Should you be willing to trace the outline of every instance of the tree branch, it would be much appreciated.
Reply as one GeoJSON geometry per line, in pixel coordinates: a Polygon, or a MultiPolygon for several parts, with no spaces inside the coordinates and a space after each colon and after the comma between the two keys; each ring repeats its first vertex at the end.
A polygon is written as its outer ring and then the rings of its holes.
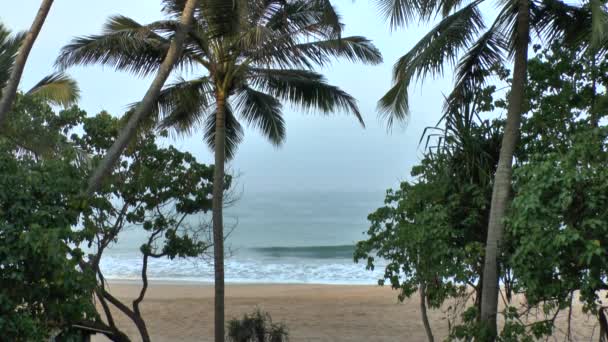
{"type": "Polygon", "coordinates": [[[107,303],[102,294],[98,289],[97,290],[96,288],[95,293],[103,309],[107,319],[108,323],[112,329],[116,329],[115,321],[114,320],[109,307],[107,303]]]}
{"type": "Polygon", "coordinates": [[[142,284],[143,284],[139,295],[133,302],[133,308],[135,312],[138,316],[141,316],[140,312],[139,305],[143,300],[148,287],[147,267],[148,265],[148,257],[149,257],[148,253],[144,253],[143,260],[143,264],[141,274],[142,280],[142,284]]]}

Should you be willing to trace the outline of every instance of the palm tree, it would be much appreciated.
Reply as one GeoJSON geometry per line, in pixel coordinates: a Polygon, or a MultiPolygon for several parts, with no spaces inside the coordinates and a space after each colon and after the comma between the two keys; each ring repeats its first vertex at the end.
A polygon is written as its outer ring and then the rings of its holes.
{"type": "Polygon", "coordinates": [[[18,40],[20,48],[16,57],[12,63],[11,73],[9,78],[2,85],[3,92],[0,98],[0,128],[1,128],[12,103],[16,95],[17,89],[28,57],[32,47],[41,29],[53,3],[53,0],[43,0],[38,12],[30,29],[25,36],[18,40]]]}
{"type": "Polygon", "coordinates": [[[514,0],[498,1],[499,12],[489,27],[485,25],[480,8],[484,0],[464,1],[404,0],[376,0],[392,27],[404,25],[416,17],[428,22],[438,14],[442,15],[442,20],[407,53],[395,63],[393,75],[394,85],[379,102],[379,107],[389,126],[396,121],[404,120],[408,113],[408,87],[411,81],[425,77],[430,74],[442,74],[446,63],[455,66],[455,85],[446,102],[446,116],[453,112],[448,108],[459,108],[471,101],[474,90],[484,84],[492,66],[505,63],[512,57],[514,63],[505,130],[502,142],[499,161],[494,180],[483,276],[481,315],[492,337],[496,335],[496,320],[499,285],[498,258],[504,230],[503,220],[509,203],[513,155],[519,136],[520,121],[523,109],[528,49],[531,33],[535,33],[541,41],[548,42],[558,39],[566,43],[589,44],[600,48],[607,45],[608,17],[602,0],[593,0],[577,5],[556,0],[542,0],[538,2],[527,0],[514,0]]]}
{"type": "MultiPolygon", "coordinates": [[[[191,28],[194,17],[194,13],[200,1],[196,0],[188,0],[182,5],[181,20],[172,22],[174,33],[171,38],[164,41],[162,47],[154,46],[155,55],[153,60],[148,62],[156,63],[157,72],[155,77],[141,101],[132,110],[126,124],[117,138],[89,179],[87,188],[84,195],[91,196],[99,189],[105,177],[110,173],[128,144],[133,138],[141,122],[153,112],[162,88],[176,64],[182,56],[186,37],[191,28]]],[[[120,57],[126,59],[122,63],[131,64],[135,67],[141,67],[136,56],[132,53],[142,46],[120,46],[125,40],[119,40],[113,42],[125,52],[129,49],[128,55],[120,57]]],[[[223,0],[207,0],[206,4],[209,11],[221,12],[226,6],[221,4],[223,0]]],[[[98,51],[98,54],[105,54],[112,55],[112,49],[108,51],[98,51]]],[[[121,30],[120,25],[116,30],[121,30]]]]}
{"type": "MultiPolygon", "coordinates": [[[[45,77],[25,93],[25,95],[38,96],[43,98],[52,104],[66,107],[76,102],[79,98],[79,89],[75,81],[68,76],[62,73],[54,73],[45,77]]],[[[23,32],[13,35],[10,30],[0,23],[0,96],[4,97],[9,87],[7,85],[10,81],[11,76],[16,62],[16,56],[26,36],[23,32]]]]}
{"type": "MultiPolygon", "coordinates": [[[[178,133],[189,133],[202,128],[204,141],[215,151],[213,202],[213,218],[215,285],[215,341],[224,341],[224,250],[223,215],[224,167],[226,160],[234,157],[238,145],[244,136],[240,120],[256,128],[275,145],[279,146],[285,139],[285,128],[282,100],[306,111],[318,111],[325,114],[341,111],[351,113],[364,124],[355,99],[338,87],[328,84],[322,75],[314,71],[314,67],[328,64],[335,56],[353,61],[375,64],[381,62],[381,54],[368,40],[361,36],[341,37],[342,22],[328,0],[235,0],[219,2],[232,5],[221,12],[211,11],[206,1],[200,1],[195,12],[195,20],[185,39],[183,55],[175,62],[179,70],[202,70],[203,74],[188,80],[180,78],[162,90],[157,100],[154,120],[161,128],[172,128],[178,133]]],[[[77,38],[62,51],[57,63],[62,67],[95,63],[108,65],[140,75],[146,75],[156,70],[177,27],[174,18],[183,11],[184,0],[164,0],[164,10],[169,19],[142,25],[127,17],[117,16],[110,18],[101,35],[77,38]]]]}
{"type": "MultiPolygon", "coordinates": [[[[23,95],[27,97],[35,96],[42,100],[51,104],[66,107],[76,102],[79,98],[79,89],[76,82],[68,76],[62,73],[53,73],[43,78],[23,95]]],[[[19,127],[19,125],[13,125],[10,109],[4,117],[11,121],[3,125],[1,129],[3,138],[10,140],[19,150],[41,156],[51,156],[50,153],[62,146],[55,146],[55,143],[44,136],[30,137],[25,133],[30,127],[19,127]]],[[[26,35],[22,33],[14,35],[4,26],[0,22],[0,90],[0,96],[4,95],[11,76],[17,53],[26,35]]]]}

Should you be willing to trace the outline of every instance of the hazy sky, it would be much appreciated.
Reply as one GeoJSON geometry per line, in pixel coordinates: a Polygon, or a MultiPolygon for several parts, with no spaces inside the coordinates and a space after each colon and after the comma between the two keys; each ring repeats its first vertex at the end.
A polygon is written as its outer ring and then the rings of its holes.
{"type": "MultiPolygon", "coordinates": [[[[383,53],[384,63],[378,66],[366,66],[339,61],[321,70],[329,80],[357,98],[367,126],[364,130],[353,117],[342,114],[328,117],[301,113],[286,107],[287,142],[277,150],[254,130],[246,129],[245,139],[229,168],[241,174],[239,182],[246,192],[317,190],[342,191],[366,191],[381,192],[408,177],[410,169],[420,158],[418,142],[424,127],[434,125],[440,117],[443,95],[449,91],[451,83],[451,72],[447,71],[445,79],[431,79],[410,89],[411,116],[407,127],[395,129],[388,135],[384,123],[377,120],[376,101],[390,88],[392,66],[396,59],[405,53],[429,28],[415,25],[410,28],[390,32],[387,24],[380,18],[378,10],[371,0],[334,0],[346,24],[346,35],[362,35],[370,38],[383,53]]],[[[114,14],[122,14],[144,23],[162,18],[159,0],[108,0],[100,1],[63,0],[56,1],[29,58],[21,85],[21,89],[27,89],[53,70],[53,64],[60,48],[77,35],[98,34],[107,17],[114,14]]],[[[103,109],[120,116],[127,105],[141,99],[151,79],[136,78],[130,74],[100,67],[70,68],[69,73],[78,81],[81,89],[81,107],[92,115],[103,109]]],[[[5,6],[0,14],[0,20],[14,31],[28,29],[40,3],[40,0],[20,0],[5,6]]],[[[176,146],[192,152],[198,159],[207,163],[212,162],[212,153],[201,141],[200,134],[171,142],[176,146]]]]}

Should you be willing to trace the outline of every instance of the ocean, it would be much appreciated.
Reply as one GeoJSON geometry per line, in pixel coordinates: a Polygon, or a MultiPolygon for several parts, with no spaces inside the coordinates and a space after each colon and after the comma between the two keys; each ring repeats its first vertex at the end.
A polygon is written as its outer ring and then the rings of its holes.
{"type": "MultiPolygon", "coordinates": [[[[353,263],[354,244],[367,236],[363,233],[368,229],[367,215],[383,204],[384,193],[380,191],[375,193],[367,192],[282,192],[267,193],[243,192],[231,206],[225,209],[225,229],[229,234],[226,241],[227,253],[225,264],[225,278],[228,283],[303,283],[326,284],[376,284],[383,272],[383,267],[378,267],[373,271],[365,270],[365,263],[353,263]]],[[[102,259],[101,267],[107,279],[139,279],[142,262],[139,248],[145,236],[140,228],[132,227],[119,236],[119,243],[108,250],[102,259]]],[[[148,275],[150,279],[169,281],[213,282],[213,265],[210,257],[180,259],[154,259],[150,261],[148,275]]],[[[198,222],[210,222],[210,214],[190,219],[198,222]]]]}

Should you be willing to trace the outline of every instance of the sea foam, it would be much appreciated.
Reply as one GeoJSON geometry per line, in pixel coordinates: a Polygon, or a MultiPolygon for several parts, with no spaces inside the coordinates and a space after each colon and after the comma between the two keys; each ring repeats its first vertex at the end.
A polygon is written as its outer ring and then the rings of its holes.
{"type": "MultiPolygon", "coordinates": [[[[376,284],[378,279],[382,277],[383,267],[378,267],[373,271],[366,270],[365,264],[353,262],[352,255],[353,246],[328,246],[326,247],[274,247],[245,249],[235,250],[233,255],[227,258],[225,262],[225,278],[227,282],[238,283],[303,283],[326,284],[376,284]]],[[[148,266],[148,278],[153,279],[171,281],[182,281],[213,282],[214,277],[212,260],[203,258],[163,259],[150,259],[148,266]]],[[[110,253],[102,259],[101,267],[107,279],[140,279],[142,263],[142,258],[140,254],[132,252],[110,253]]]]}

